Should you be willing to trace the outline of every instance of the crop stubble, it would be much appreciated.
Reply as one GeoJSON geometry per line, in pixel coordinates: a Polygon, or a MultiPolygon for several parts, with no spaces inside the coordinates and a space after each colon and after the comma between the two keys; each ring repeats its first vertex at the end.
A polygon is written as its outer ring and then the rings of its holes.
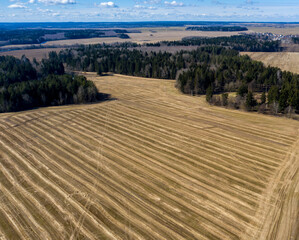
{"type": "Polygon", "coordinates": [[[87,77],[95,82],[102,92],[111,93],[115,100],[95,104],[47,108],[18,113],[0,114],[0,194],[0,236],[5,239],[143,239],[277,239],[295,237],[298,208],[298,122],[290,120],[208,106],[202,98],[181,95],[174,88],[174,81],[137,78],[117,75],[102,77],[87,72],[87,77]]]}

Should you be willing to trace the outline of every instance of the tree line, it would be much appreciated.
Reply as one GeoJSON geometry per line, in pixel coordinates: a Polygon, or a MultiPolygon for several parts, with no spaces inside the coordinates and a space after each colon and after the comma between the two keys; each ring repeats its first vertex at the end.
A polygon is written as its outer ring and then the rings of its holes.
{"type": "Polygon", "coordinates": [[[226,47],[239,51],[263,52],[277,52],[282,51],[281,42],[279,41],[273,41],[246,34],[242,35],[239,35],[227,37],[222,37],[208,38],[198,37],[186,38],[180,41],[166,41],[161,43],[169,46],[205,46],[209,45],[226,47]]]}
{"type": "Polygon", "coordinates": [[[249,28],[238,26],[198,26],[200,27],[197,26],[193,27],[187,27],[186,30],[189,31],[220,31],[224,32],[243,31],[247,31],[248,29],[249,28]]]}
{"type": "Polygon", "coordinates": [[[166,52],[152,53],[143,52],[138,50],[131,50],[119,48],[106,48],[101,45],[93,45],[91,46],[84,46],[74,49],[67,49],[60,52],[59,55],[60,59],[72,70],[96,72],[101,75],[102,73],[111,72],[128,75],[153,78],[170,79],[175,79],[178,70],[185,66],[182,56],[177,56],[166,52]]]}
{"type": "Polygon", "coordinates": [[[215,105],[230,106],[238,109],[243,106],[246,110],[257,110],[264,112],[268,110],[275,114],[279,113],[289,113],[294,111],[299,112],[299,76],[295,74],[272,67],[265,67],[261,62],[253,61],[247,56],[240,56],[232,51],[229,55],[227,51],[218,51],[211,52],[210,56],[206,61],[200,62],[194,65],[180,75],[177,82],[177,87],[183,92],[187,94],[207,94],[207,101],[215,105]],[[228,95],[224,92],[237,92],[237,96],[233,102],[229,102],[228,95]],[[254,97],[254,92],[262,94],[259,103],[254,97]],[[213,94],[220,94],[224,93],[220,96],[213,97],[213,94]]]}
{"type": "MultiPolygon", "coordinates": [[[[211,89],[213,94],[220,94],[226,92],[239,91],[242,98],[239,102],[242,102],[248,95],[249,103],[254,92],[268,92],[269,103],[275,103],[278,107],[276,112],[283,112],[288,106],[299,112],[299,79],[298,75],[283,71],[274,67],[265,67],[261,62],[253,61],[247,56],[240,56],[239,52],[228,47],[210,46],[201,47],[196,50],[190,51],[181,51],[176,53],[162,52],[144,52],[140,50],[131,50],[124,48],[111,48],[100,45],[94,45],[71,49],[67,49],[60,52],[59,57],[71,70],[91,71],[95,71],[101,74],[107,72],[111,72],[128,75],[153,78],[168,79],[177,79],[177,86],[183,93],[196,95],[199,94],[206,94],[208,89],[211,89]],[[274,99],[271,94],[274,88],[278,89],[277,95],[274,99]]],[[[254,109],[254,100],[248,106],[252,107],[247,109],[254,109]]],[[[235,103],[237,109],[241,104],[235,103]]]]}

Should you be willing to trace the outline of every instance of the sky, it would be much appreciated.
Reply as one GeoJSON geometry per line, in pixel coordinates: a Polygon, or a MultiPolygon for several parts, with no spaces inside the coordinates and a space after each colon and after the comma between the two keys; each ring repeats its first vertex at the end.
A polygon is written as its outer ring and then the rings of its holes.
{"type": "Polygon", "coordinates": [[[299,0],[199,0],[117,0],[102,0],[6,0],[0,0],[0,22],[66,22],[70,21],[77,22],[120,22],[143,21],[224,21],[287,22],[299,22],[299,0]]]}

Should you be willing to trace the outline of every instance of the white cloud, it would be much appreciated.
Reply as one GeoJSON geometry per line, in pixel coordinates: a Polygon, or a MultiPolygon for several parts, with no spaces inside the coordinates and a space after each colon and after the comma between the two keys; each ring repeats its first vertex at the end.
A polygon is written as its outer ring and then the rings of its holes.
{"type": "Polygon", "coordinates": [[[72,4],[76,4],[76,0],[38,0],[39,3],[42,3],[50,5],[58,5],[62,4],[60,5],[72,4]]]}
{"type": "Polygon", "coordinates": [[[172,6],[176,7],[180,6],[184,6],[185,5],[181,2],[172,1],[172,2],[165,1],[164,4],[168,6],[172,6]]]}
{"type": "Polygon", "coordinates": [[[28,4],[29,3],[31,3],[31,4],[35,3],[35,0],[29,0],[28,4]]]}
{"type": "Polygon", "coordinates": [[[16,4],[12,4],[7,7],[9,8],[18,9],[22,9],[27,8],[24,4],[20,3],[14,3],[16,4]]]}
{"type": "Polygon", "coordinates": [[[118,7],[114,2],[108,1],[110,2],[103,2],[99,4],[95,4],[96,6],[101,7],[113,8],[117,8],[118,7]]]}
{"type": "Polygon", "coordinates": [[[134,8],[138,9],[142,9],[155,10],[158,8],[151,6],[147,7],[149,6],[140,5],[135,5],[134,8]]]}

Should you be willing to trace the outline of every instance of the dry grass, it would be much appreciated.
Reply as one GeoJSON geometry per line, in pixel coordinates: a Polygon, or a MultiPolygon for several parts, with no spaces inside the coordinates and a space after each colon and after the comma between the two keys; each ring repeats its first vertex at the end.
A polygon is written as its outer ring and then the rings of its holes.
{"type": "Polygon", "coordinates": [[[102,92],[111,93],[116,100],[96,104],[47,108],[24,112],[0,114],[0,193],[0,235],[8,239],[211,239],[290,239],[295,236],[298,201],[299,164],[298,157],[299,146],[298,133],[299,125],[296,121],[208,106],[202,98],[182,95],[175,90],[173,81],[137,78],[117,75],[102,77],[89,73],[88,78],[94,80],[102,92]]]}
{"type": "Polygon", "coordinates": [[[134,42],[139,44],[146,43],[155,43],[161,41],[173,41],[180,40],[185,37],[195,36],[200,37],[213,37],[228,36],[240,34],[237,32],[210,32],[190,31],[186,31],[184,27],[168,27],[170,28],[164,27],[166,28],[140,28],[134,29],[142,32],[140,33],[129,33],[130,39],[108,38],[81,39],[76,40],[72,40],[52,41],[46,43],[45,46],[58,45],[70,45],[78,43],[81,44],[88,44],[103,43],[124,42],[129,41],[134,42]]]}
{"type": "Polygon", "coordinates": [[[241,52],[241,55],[247,55],[252,58],[252,59],[257,61],[261,61],[267,66],[272,66],[280,68],[283,70],[294,72],[299,74],[299,53],[295,52],[241,52]]]}
{"type": "Polygon", "coordinates": [[[180,30],[176,29],[171,29],[164,28],[166,29],[158,29],[152,30],[156,32],[151,32],[149,28],[142,31],[142,33],[129,33],[130,39],[108,38],[100,38],[84,39],[66,40],[50,41],[44,44],[46,46],[64,46],[78,44],[86,44],[84,45],[91,44],[107,43],[124,42],[128,41],[133,42],[140,44],[145,43],[155,43],[161,41],[173,41],[180,40],[185,37],[213,37],[228,36],[237,35],[239,32],[208,32],[186,31],[183,29],[180,30]]]}
{"type": "MultiPolygon", "coordinates": [[[[71,46],[77,44],[82,44],[86,45],[91,44],[96,44],[122,42],[127,42],[129,41],[141,44],[144,43],[155,43],[161,41],[171,41],[180,40],[185,37],[211,37],[230,36],[240,34],[237,32],[210,32],[190,31],[186,31],[184,27],[178,28],[145,28],[133,29],[136,30],[140,30],[142,33],[128,33],[131,39],[122,39],[113,37],[101,38],[82,39],[64,40],[50,41],[46,42],[43,46],[47,47],[52,46],[60,46],[64,47],[71,46]]],[[[10,45],[6,46],[0,47],[0,49],[7,49],[20,47],[24,47],[27,45],[10,45]]]]}
{"type": "Polygon", "coordinates": [[[142,32],[141,34],[135,33],[129,34],[131,38],[132,41],[135,42],[142,44],[143,43],[153,43],[161,41],[175,41],[180,40],[186,37],[217,37],[228,36],[237,35],[240,33],[236,32],[212,32],[190,31],[185,31],[185,28],[178,29],[176,28],[174,29],[170,28],[166,28],[164,29],[154,29],[155,32],[152,32],[147,29],[143,31],[142,32]]]}
{"type": "Polygon", "coordinates": [[[44,48],[42,49],[37,49],[19,50],[7,52],[0,52],[0,56],[13,56],[17,58],[21,58],[24,55],[29,59],[32,61],[34,57],[35,58],[37,59],[37,61],[41,61],[43,59],[48,57],[49,52],[54,51],[58,53],[59,52],[64,48],[44,48]]]}

